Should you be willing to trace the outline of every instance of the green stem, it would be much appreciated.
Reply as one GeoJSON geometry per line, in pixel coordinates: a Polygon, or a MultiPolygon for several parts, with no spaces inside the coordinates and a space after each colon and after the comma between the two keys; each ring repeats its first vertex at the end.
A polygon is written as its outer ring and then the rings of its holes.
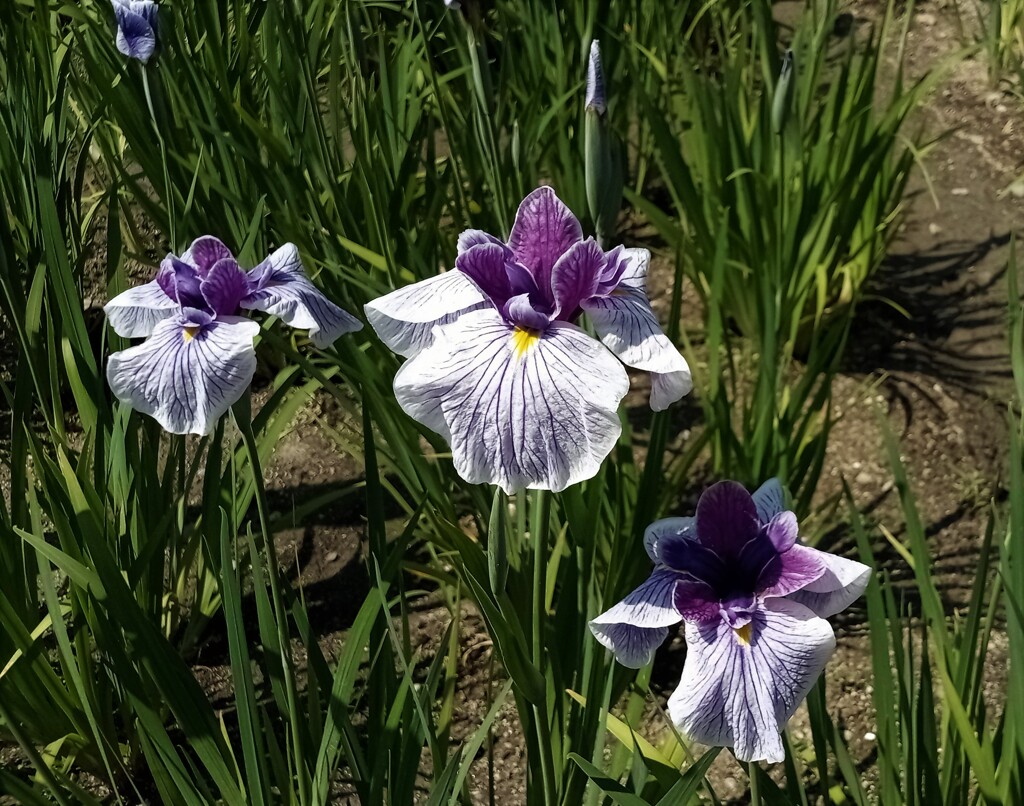
{"type": "Polygon", "coordinates": [[[750,787],[751,806],[761,806],[761,799],[758,779],[757,774],[758,770],[756,762],[748,762],[748,775],[750,787]]]}
{"type": "Polygon", "coordinates": [[[55,799],[60,806],[71,806],[62,794],[62,789],[53,772],[32,743],[21,730],[17,721],[12,717],[3,704],[2,697],[0,697],[0,720],[15,739],[30,762],[35,766],[37,774],[49,788],[55,799]]]}
{"type": "Polygon", "coordinates": [[[164,183],[164,199],[168,221],[170,248],[177,253],[179,246],[177,242],[177,232],[175,208],[172,186],[170,180],[166,145],[160,125],[156,115],[149,82],[149,72],[145,65],[142,69],[142,75],[144,92],[156,135],[159,143],[164,183]]]}
{"type": "MultiPolygon", "coordinates": [[[[545,625],[546,607],[546,576],[548,532],[550,509],[550,497],[546,491],[538,490],[533,492],[531,534],[534,546],[532,612],[532,658],[534,666],[543,674],[545,667],[543,634],[545,625]]],[[[545,701],[533,706],[534,719],[537,737],[545,804],[556,804],[557,793],[546,696],[545,701]]]]}

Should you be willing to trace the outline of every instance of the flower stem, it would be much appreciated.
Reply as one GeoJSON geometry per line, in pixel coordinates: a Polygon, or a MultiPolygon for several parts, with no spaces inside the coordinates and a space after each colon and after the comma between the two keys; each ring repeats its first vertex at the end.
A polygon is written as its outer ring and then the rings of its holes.
{"type": "Polygon", "coordinates": [[[751,806],[761,806],[761,801],[759,785],[757,774],[758,770],[756,762],[748,762],[748,776],[750,788],[751,806]]]}
{"type": "MultiPolygon", "coordinates": [[[[546,491],[538,490],[533,493],[531,533],[534,548],[533,565],[532,628],[532,660],[536,669],[541,672],[545,669],[543,636],[546,612],[546,578],[548,531],[550,511],[550,498],[546,491]]],[[[556,804],[557,793],[546,695],[544,701],[533,706],[534,720],[537,737],[545,804],[556,804]]]]}
{"type": "Polygon", "coordinates": [[[172,186],[170,180],[166,145],[161,127],[156,114],[149,83],[149,70],[144,66],[142,70],[143,86],[148,108],[159,144],[163,171],[164,187],[164,200],[168,222],[168,232],[171,250],[177,253],[179,246],[177,239],[176,213],[172,186]]]}

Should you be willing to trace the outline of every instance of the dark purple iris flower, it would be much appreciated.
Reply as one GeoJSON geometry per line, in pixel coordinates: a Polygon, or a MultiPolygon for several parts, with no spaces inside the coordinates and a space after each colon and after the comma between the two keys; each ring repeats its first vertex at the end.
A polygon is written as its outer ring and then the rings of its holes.
{"type": "Polygon", "coordinates": [[[651,407],[661,411],[691,390],[689,366],[662,331],[645,292],[648,250],[617,247],[605,252],[593,238],[584,239],[580,223],[549,187],[541,187],[522,200],[507,244],[479,230],[468,230],[459,237],[456,269],[397,290],[365,305],[367,317],[382,340],[393,350],[410,358],[395,377],[396,398],[406,412],[450,441],[456,470],[468,481],[495,483],[509,492],[526,488],[559,490],[594,475],[622,432],[617,408],[629,385],[621,363],[652,373],[651,407]],[[600,344],[577,325],[585,314],[600,339],[600,344]]]}
{"type": "Polygon", "coordinates": [[[158,4],[152,0],[112,0],[117,26],[116,44],[118,49],[122,54],[147,64],[156,49],[157,37],[158,4]]]}
{"type": "Polygon", "coordinates": [[[147,338],[142,344],[109,356],[107,379],[118,400],[157,419],[165,430],[175,433],[208,434],[215,423],[247,389],[257,366],[253,341],[260,325],[240,315],[247,310],[260,310],[275,316],[293,327],[307,329],[315,346],[327,347],[342,334],[360,329],[361,323],[328,300],[304,274],[296,246],[287,243],[249,272],[242,270],[230,250],[220,240],[209,236],[197,239],[180,258],[168,254],[154,280],[118,295],[103,308],[112,327],[123,338],[147,338]]]}
{"type": "Polygon", "coordinates": [[[844,609],[864,592],[871,570],[863,564],[801,545],[795,514],[784,509],[781,485],[772,479],[752,495],[736,482],[720,482],[707,489],[700,499],[695,518],[671,518],[653,523],[645,532],[645,546],[656,567],[648,580],[622,601],[590,622],[593,633],[625,665],[636,668],[647,664],[673,624],[685,622],[687,656],[680,685],[669,701],[669,712],[676,725],[693,740],[710,745],[731,746],[742,761],[783,761],[784,753],[780,732],[823,670],[836,642],[826,618],[844,609]]]}

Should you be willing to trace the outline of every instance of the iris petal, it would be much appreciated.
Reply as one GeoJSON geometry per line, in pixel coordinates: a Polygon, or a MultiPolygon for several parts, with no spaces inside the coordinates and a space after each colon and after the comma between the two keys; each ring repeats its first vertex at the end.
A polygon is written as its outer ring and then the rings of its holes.
{"type": "Polygon", "coordinates": [[[750,495],[742,485],[733,481],[722,481],[709,486],[699,498],[696,513],[697,529],[700,542],[721,556],[736,557],[745,545],[759,533],[759,524],[756,508],[750,495]]]}
{"type": "Polygon", "coordinates": [[[823,670],[836,645],[830,624],[799,604],[783,599],[770,599],[754,612],[750,624],[735,631],[723,621],[702,625],[686,624],[687,653],[682,678],[667,706],[674,723],[691,739],[707,745],[733,747],[738,760],[782,762],[785,756],[780,733],[823,670]]]}
{"type": "Polygon", "coordinates": [[[253,341],[259,330],[259,324],[240,317],[225,317],[215,320],[197,311],[187,311],[157,324],[149,338],[141,344],[110,356],[107,369],[108,382],[117,398],[136,410],[154,417],[164,429],[172,433],[208,434],[220,416],[245,393],[255,372],[256,359],[253,341]]]}
{"type": "Polygon", "coordinates": [[[508,244],[518,260],[528,267],[536,279],[538,286],[543,289],[551,288],[551,272],[557,260],[575,244],[584,239],[580,223],[570,210],[557,196],[551,187],[542,186],[529,194],[520,204],[510,235],[508,244]]]}
{"type": "Polygon", "coordinates": [[[242,308],[262,311],[278,317],[292,328],[306,329],[313,344],[320,348],[327,348],[342,334],[360,330],[362,323],[329,300],[306,276],[303,270],[297,247],[293,244],[286,244],[274,252],[261,264],[249,272],[249,280],[254,289],[241,303],[242,308]]]}
{"type": "Polygon", "coordinates": [[[785,496],[781,483],[778,478],[773,478],[762,484],[752,495],[760,522],[766,524],[770,522],[775,516],[785,511],[785,496]]]}
{"type": "Polygon", "coordinates": [[[221,240],[213,236],[203,236],[194,240],[190,247],[181,257],[182,261],[196,268],[200,274],[205,276],[219,261],[234,258],[233,253],[221,240]]]}
{"type": "Polygon", "coordinates": [[[526,488],[560,490],[594,475],[622,432],[616,410],[629,385],[620,363],[598,343],[573,325],[554,321],[542,334],[520,331],[507,324],[497,311],[490,308],[467,313],[451,324],[435,328],[433,344],[409,360],[398,372],[394,384],[397,400],[408,414],[450,441],[456,471],[470,483],[494,483],[509,493],[526,488]]]}
{"type": "Polygon", "coordinates": [[[592,296],[597,290],[601,272],[605,264],[605,254],[598,244],[591,237],[586,240],[576,244],[559,258],[552,270],[551,283],[557,317],[566,321],[574,320],[582,302],[592,296]]]}
{"type": "Polygon", "coordinates": [[[644,536],[644,546],[652,562],[665,564],[664,555],[665,549],[675,541],[683,540],[692,541],[696,540],[696,532],[695,519],[691,517],[673,517],[659,520],[651,524],[646,528],[644,536]]]}
{"type": "Polygon", "coordinates": [[[817,579],[796,592],[789,594],[788,599],[800,603],[809,608],[817,615],[823,618],[829,617],[845,609],[863,593],[870,581],[871,568],[859,562],[808,547],[802,547],[803,551],[815,555],[824,567],[824,571],[817,579]]]}
{"type": "Polygon", "coordinates": [[[646,294],[645,282],[649,253],[643,249],[626,250],[630,261],[616,289],[609,295],[586,300],[582,306],[589,316],[601,340],[627,365],[653,373],[650,406],[656,411],[663,410],[692,390],[692,381],[688,364],[662,330],[646,294]]]}
{"type": "Polygon", "coordinates": [[[109,301],[103,308],[111,326],[118,335],[127,338],[141,338],[148,337],[159,322],[173,315],[178,309],[178,304],[166,294],[158,282],[154,281],[128,289],[109,301]]]}
{"type": "Polygon", "coordinates": [[[156,31],[145,15],[139,13],[128,6],[120,4],[114,4],[114,11],[118,28],[116,38],[116,44],[119,51],[128,57],[137,59],[146,64],[154,53],[156,46],[156,31]]]}
{"type": "Polygon", "coordinates": [[[679,576],[670,570],[662,569],[654,571],[648,579],[620,602],[591,621],[590,629],[601,644],[612,651],[619,663],[631,668],[639,668],[649,662],[655,650],[664,640],[668,633],[668,627],[678,623],[682,617],[675,607],[674,592],[679,576]]]}
{"type": "Polygon", "coordinates": [[[391,349],[407,358],[432,344],[434,326],[451,324],[465,312],[489,305],[487,298],[466,274],[453,270],[398,289],[365,305],[364,310],[368,320],[380,339],[391,349]]]}

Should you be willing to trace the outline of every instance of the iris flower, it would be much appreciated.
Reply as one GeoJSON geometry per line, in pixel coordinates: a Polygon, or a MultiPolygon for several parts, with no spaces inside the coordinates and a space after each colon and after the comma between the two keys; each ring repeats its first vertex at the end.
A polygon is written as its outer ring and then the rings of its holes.
{"type": "Polygon", "coordinates": [[[648,663],[672,625],[684,621],[687,652],[681,682],[667,704],[672,721],[693,740],[710,746],[730,746],[742,761],[782,761],[785,757],[780,732],[823,670],[835,647],[835,636],[826,618],[844,609],[863,593],[871,575],[868,566],[800,544],[796,516],[784,509],[782,488],[774,479],[751,495],[736,482],[721,482],[708,488],[699,500],[695,518],[669,518],[649,525],[643,541],[655,568],[649,579],[618,604],[591,621],[591,630],[622,664],[636,669],[648,663]]]}
{"type": "Polygon", "coordinates": [[[117,26],[116,44],[119,51],[129,57],[147,63],[154,53],[157,42],[156,30],[157,26],[158,4],[152,0],[112,0],[117,26]]]}
{"type": "Polygon", "coordinates": [[[117,399],[137,410],[153,416],[168,432],[205,434],[250,385],[257,364],[253,341],[260,329],[257,323],[239,315],[245,309],[270,313],[293,327],[307,329],[313,344],[324,349],[342,334],[360,329],[361,323],[328,300],[304,274],[296,246],[287,243],[250,271],[243,271],[228,248],[214,236],[198,238],[181,257],[166,256],[154,281],[127,290],[110,301],[104,309],[111,327],[123,338],[147,338],[143,343],[109,356],[107,379],[117,399]]]}
{"type": "Polygon", "coordinates": [[[388,347],[409,358],[396,375],[394,387],[398,402],[409,415],[445,438],[451,446],[456,471],[470,483],[495,483],[509,493],[526,488],[560,490],[594,475],[622,432],[617,409],[629,386],[623,363],[653,373],[651,406],[661,411],[691,389],[689,366],[660,329],[644,289],[649,252],[618,247],[606,252],[592,239],[584,239],[580,223],[549,187],[541,187],[522,201],[507,244],[482,231],[468,230],[459,237],[456,269],[397,290],[366,305],[367,318],[388,347]],[[590,336],[578,324],[585,313],[601,341],[590,336]]]}

